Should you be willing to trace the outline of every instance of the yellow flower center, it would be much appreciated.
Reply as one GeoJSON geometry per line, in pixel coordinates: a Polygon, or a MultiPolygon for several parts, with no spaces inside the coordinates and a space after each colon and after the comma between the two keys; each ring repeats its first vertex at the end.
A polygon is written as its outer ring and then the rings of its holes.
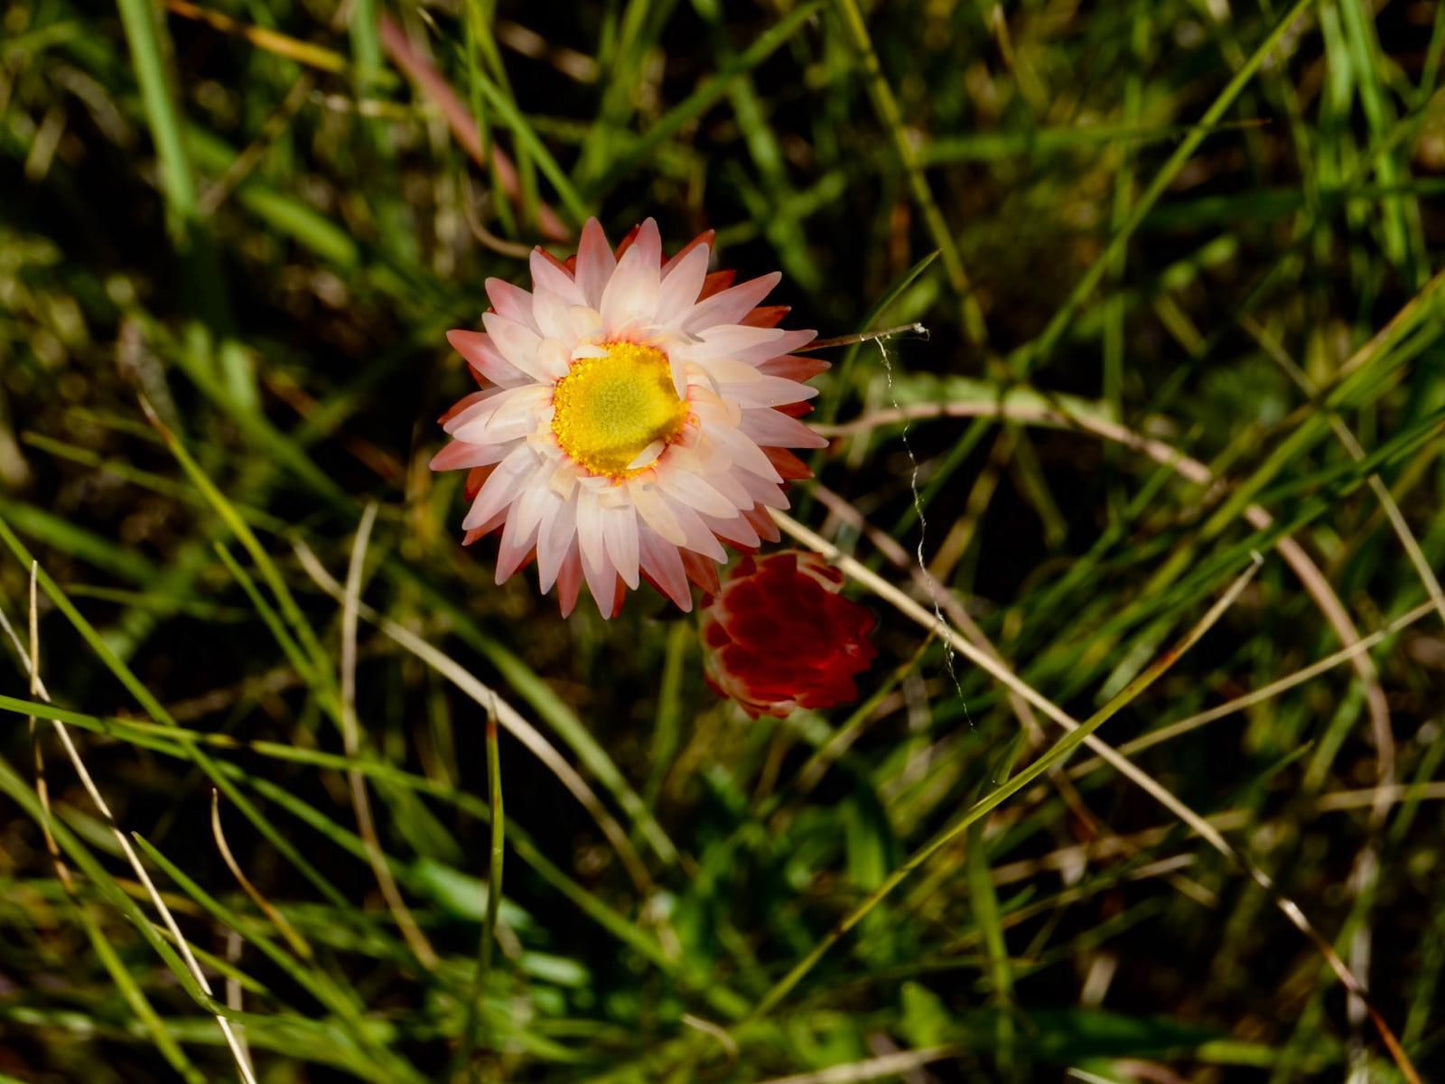
{"type": "Polygon", "coordinates": [[[594,474],[623,478],[649,465],[634,463],[655,444],[659,453],[680,431],[688,413],[686,404],[676,394],[669,361],[663,352],[653,347],[630,342],[603,343],[606,356],[577,359],[555,387],[552,429],[567,455],[594,474]]]}

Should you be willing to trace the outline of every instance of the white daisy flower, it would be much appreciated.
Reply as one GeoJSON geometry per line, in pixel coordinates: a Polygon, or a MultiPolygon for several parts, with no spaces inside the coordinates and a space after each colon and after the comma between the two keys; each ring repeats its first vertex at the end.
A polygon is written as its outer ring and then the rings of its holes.
{"type": "Polygon", "coordinates": [[[692,609],[689,580],[711,593],[718,589],[717,565],[727,559],[721,542],[747,552],[779,536],[765,509],[788,507],[784,483],[811,475],[789,448],[819,448],[827,443],[799,420],[816,390],[802,383],[828,366],[819,360],[789,354],[813,340],[816,332],[776,328],[787,308],[759,304],[781,278],[776,272],[733,286],[733,272],[708,273],[711,233],[704,234],[664,262],[657,225],[649,218],[613,251],[595,218],[583,228],[578,254],[563,264],[538,248],[531,255],[532,292],[493,278],[485,282],[492,309],[483,316],[484,332],[452,330],[448,341],[467,361],[483,389],[458,402],[441,420],[452,440],[431,462],[433,470],[468,469],[470,509],[463,522],[467,544],[500,528],[496,578],[499,584],[535,558],[542,592],[556,585],[563,615],[572,612],[583,579],[604,617],[617,613],[627,589],[646,579],[685,611],[692,609]]]}

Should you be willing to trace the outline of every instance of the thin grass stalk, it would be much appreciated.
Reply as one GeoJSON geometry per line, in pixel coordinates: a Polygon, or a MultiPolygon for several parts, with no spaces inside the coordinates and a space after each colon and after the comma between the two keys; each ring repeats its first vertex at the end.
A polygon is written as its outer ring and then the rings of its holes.
{"type": "Polygon", "coordinates": [[[492,967],[502,888],[505,839],[498,728],[495,708],[488,708],[486,724],[486,742],[488,781],[488,798],[491,814],[490,855],[485,914],[467,1006],[462,1045],[457,1061],[457,1066],[471,1073],[473,1053],[476,1046],[480,1006],[492,967]]]}
{"type": "MultiPolygon", "coordinates": [[[[369,502],[364,509],[353,543],[342,602],[340,673],[340,721],[345,754],[354,758],[359,755],[361,744],[356,707],[357,628],[366,551],[378,510],[376,502],[369,502]]],[[[408,946],[422,966],[434,971],[441,961],[407,906],[383,857],[364,776],[354,769],[348,772],[349,791],[359,834],[366,845],[368,859],[387,907],[408,946]]]]}
{"type": "Polygon", "coordinates": [[[911,195],[922,213],[934,245],[940,254],[950,285],[959,300],[962,323],[969,343],[976,347],[985,347],[988,337],[987,325],[954,236],[934,197],[914,143],[906,128],[899,104],[883,71],[864,18],[855,0],[835,0],[835,6],[850,45],[859,57],[869,92],[880,120],[888,131],[905,174],[911,195]]]}
{"type": "MultiPolygon", "coordinates": [[[[119,992],[149,1034],[164,1059],[190,1084],[202,1084],[203,1078],[160,1015],[154,1009],[96,921],[88,904],[79,898],[74,876],[65,860],[52,828],[53,817],[46,780],[42,773],[44,764],[43,750],[37,739],[36,724],[39,716],[32,711],[26,718],[33,745],[37,776],[36,786],[42,835],[58,880],[102,965],[115,983],[119,992]]],[[[29,608],[29,641],[33,650],[28,651],[1,608],[0,628],[10,640],[17,658],[28,671],[32,701],[38,700],[47,706],[51,703],[41,675],[38,653],[38,608],[32,598],[29,608]]]]}
{"type": "MultiPolygon", "coordinates": [[[[66,727],[55,721],[53,727],[84,788],[109,828],[150,901],[159,914],[197,985],[208,996],[213,997],[213,991],[188,942],[181,933],[174,917],[164,902],[85,765],[66,727]]],[[[39,678],[40,662],[37,585],[39,580],[39,562],[30,562],[29,601],[30,651],[20,653],[30,676],[32,694],[49,703],[50,698],[39,678]]],[[[218,1015],[216,1020],[236,1063],[240,1077],[245,1084],[256,1084],[256,1079],[230,1020],[218,1015]]],[[[44,834],[51,845],[55,845],[55,837],[47,823],[44,834]]],[[[48,812],[48,796],[41,795],[42,808],[48,812]]],[[[5,620],[6,631],[13,637],[13,631],[5,620]]]]}
{"type": "Polygon", "coordinates": [[[220,815],[219,792],[212,789],[211,828],[217,849],[228,869],[247,896],[252,900],[282,936],[294,954],[309,962],[314,956],[314,951],[306,940],[274,905],[263,895],[246,874],[234,855],[225,836],[220,815]]]}

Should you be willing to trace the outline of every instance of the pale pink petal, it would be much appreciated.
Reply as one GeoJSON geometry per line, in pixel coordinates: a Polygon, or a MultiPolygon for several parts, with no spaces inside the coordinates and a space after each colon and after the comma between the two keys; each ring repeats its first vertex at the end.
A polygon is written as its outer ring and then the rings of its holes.
{"type": "Polygon", "coordinates": [[[611,564],[604,560],[600,562],[590,558],[586,549],[581,548],[581,568],[584,575],[590,592],[603,618],[610,618],[616,604],[616,593],[619,582],[617,574],[611,564]]]}
{"type": "Polygon", "coordinates": [[[600,338],[604,332],[601,314],[595,308],[588,306],[571,306],[568,313],[569,324],[573,341],[582,341],[600,338]]]}
{"type": "Polygon", "coordinates": [[[581,343],[574,347],[571,356],[573,360],[588,358],[605,357],[609,355],[607,349],[596,343],[581,343]]]}
{"type": "Polygon", "coordinates": [[[780,540],[781,534],[779,529],[765,509],[761,507],[756,507],[752,511],[744,513],[744,516],[762,539],[774,544],[780,540]]]}
{"type": "Polygon", "coordinates": [[[511,517],[516,527],[518,541],[526,540],[530,544],[535,540],[536,532],[545,512],[562,499],[549,489],[542,480],[543,469],[539,468],[536,476],[527,490],[513,507],[511,517]]]}
{"type": "Polygon", "coordinates": [[[564,619],[570,616],[576,605],[582,579],[582,568],[575,540],[563,560],[557,579],[558,598],[561,615],[564,619]]]}
{"type": "MultiPolygon", "coordinates": [[[[484,424],[498,409],[500,397],[505,394],[514,394],[536,385],[524,385],[520,388],[506,389],[492,388],[466,400],[467,405],[459,409],[443,420],[442,427],[445,432],[454,435],[469,425],[476,423],[484,424]]],[[[472,443],[483,443],[480,439],[472,443]]]]}
{"type": "MultiPolygon", "coordinates": [[[[722,427],[715,427],[706,435],[714,441],[733,463],[747,473],[768,481],[776,483],[783,481],[756,443],[737,429],[722,427]]],[[[747,484],[746,478],[739,475],[739,480],[747,484]]]]}
{"type": "Polygon", "coordinates": [[[691,551],[683,551],[680,555],[688,579],[695,584],[707,595],[715,595],[721,590],[717,563],[691,551]]]}
{"type": "Polygon", "coordinates": [[[494,346],[506,361],[538,382],[549,382],[553,378],[539,360],[538,353],[542,340],[531,328],[488,312],[483,318],[484,324],[494,346]]]}
{"type": "Polygon", "coordinates": [[[713,295],[697,303],[683,320],[682,325],[685,330],[699,332],[717,325],[739,324],[778,284],[782,277],[780,273],[773,272],[734,286],[713,295]]]}
{"type": "Polygon", "coordinates": [[[630,494],[644,523],[659,537],[675,546],[685,545],[686,535],[673,512],[669,502],[651,482],[634,482],[629,487],[630,494]]]}
{"type": "Polygon", "coordinates": [[[691,612],[692,600],[685,572],[676,546],[668,544],[650,531],[642,531],[639,535],[639,549],[641,566],[651,581],[685,612],[691,612]]]}
{"type": "MultiPolygon", "coordinates": [[[[748,350],[760,350],[779,341],[788,332],[775,328],[760,328],[737,324],[711,326],[698,332],[696,344],[691,347],[690,354],[698,358],[733,357],[748,350]]],[[[783,351],[765,350],[770,358],[783,351]]]]}
{"type": "Polygon", "coordinates": [[[783,355],[764,362],[758,366],[758,370],[767,375],[777,376],[801,382],[806,381],[830,368],[831,364],[823,359],[809,356],[783,355]]]}
{"type": "Polygon", "coordinates": [[[438,422],[445,428],[449,424],[475,412],[479,405],[498,394],[501,389],[492,387],[469,394],[452,405],[441,417],[438,422]]]}
{"type": "Polygon", "coordinates": [[[745,517],[740,514],[732,518],[725,519],[703,515],[702,519],[718,536],[741,547],[751,549],[760,546],[760,537],[745,517]]]}
{"type": "Polygon", "coordinates": [[[621,258],[603,293],[600,308],[607,333],[614,333],[639,323],[650,323],[656,314],[660,276],[660,242],[655,222],[649,218],[643,225],[635,242],[621,258]]]}
{"type": "Polygon", "coordinates": [[[575,279],[585,299],[585,304],[594,309],[600,308],[603,292],[617,264],[614,254],[597,219],[589,218],[583,228],[580,239],[576,265],[575,279]]]}
{"type": "Polygon", "coordinates": [[[679,399],[687,399],[687,388],[690,381],[690,375],[696,367],[691,365],[678,353],[671,353],[668,357],[669,366],[675,392],[679,399]]]}
{"type": "Polygon", "coordinates": [[[754,502],[744,485],[735,478],[731,468],[731,461],[724,457],[719,461],[709,461],[704,474],[710,484],[736,509],[750,508],[754,502]]]}
{"type": "Polygon", "coordinates": [[[751,409],[784,405],[811,399],[818,395],[817,388],[778,377],[762,376],[756,381],[743,384],[724,383],[721,390],[724,395],[732,397],[746,412],[751,409]]]}
{"type": "Polygon", "coordinates": [[[698,358],[727,357],[756,366],[778,356],[790,353],[812,341],[817,336],[815,331],[752,327],[745,325],[720,325],[699,333],[699,342],[689,348],[690,356],[698,358]]]}
{"type": "Polygon", "coordinates": [[[554,467],[547,480],[546,484],[549,490],[565,501],[573,502],[579,490],[579,480],[583,473],[579,467],[564,456],[559,456],[555,462],[554,467]]]}
{"type": "Polygon", "coordinates": [[[681,261],[690,253],[700,246],[712,247],[717,232],[711,229],[701,232],[662,264],[662,272],[665,276],[681,261]]]}
{"type": "Polygon", "coordinates": [[[546,386],[531,384],[509,389],[475,406],[443,427],[458,439],[475,444],[491,444],[509,441],[525,436],[534,431],[540,419],[540,414],[551,393],[546,386]]]}
{"type": "Polygon", "coordinates": [[[736,427],[741,421],[742,410],[735,401],[718,395],[711,387],[693,383],[689,388],[688,399],[693,415],[699,419],[699,427],[704,433],[715,426],[736,427]]]}
{"type": "Polygon", "coordinates": [[[828,440],[819,435],[806,425],[796,419],[772,409],[760,410],[744,410],[739,429],[761,446],[796,448],[822,448],[828,446],[828,440]]]}
{"type": "Polygon", "coordinates": [[[434,471],[465,469],[497,463],[511,450],[504,444],[476,445],[458,440],[450,443],[436,454],[429,463],[429,468],[434,471]]]}
{"type": "Polygon", "coordinates": [[[551,384],[564,377],[570,368],[572,353],[568,348],[568,343],[563,339],[548,338],[542,340],[537,352],[537,364],[539,369],[547,374],[547,383],[551,384]]]}
{"type": "Polygon", "coordinates": [[[603,524],[607,556],[628,587],[635,590],[638,586],[639,552],[637,514],[632,506],[605,509],[603,524]]]}
{"type": "Polygon", "coordinates": [[[507,510],[503,509],[480,526],[466,531],[464,535],[463,545],[470,545],[492,531],[504,525],[507,520],[507,510]]]}
{"type": "Polygon", "coordinates": [[[659,291],[657,309],[660,323],[667,324],[676,323],[679,317],[691,307],[697,298],[706,274],[710,251],[706,245],[699,245],[685,255],[663,275],[659,291]]]}
{"type": "Polygon", "coordinates": [[[757,382],[765,377],[757,367],[728,356],[692,358],[692,365],[703,372],[714,386],[720,388],[724,385],[744,385],[757,382]]]}
{"type": "Polygon", "coordinates": [[[737,476],[758,506],[783,510],[789,506],[789,502],[781,487],[781,482],[770,481],[750,472],[739,472],[737,476]]]}
{"type": "Polygon", "coordinates": [[[674,502],[711,515],[727,517],[737,513],[737,507],[705,479],[697,474],[685,473],[679,470],[664,470],[659,472],[658,485],[674,502]]]}
{"type": "Polygon", "coordinates": [[[535,545],[535,520],[529,529],[524,528],[514,510],[506,519],[499,545],[495,571],[495,582],[500,585],[525,564],[532,555],[535,545]]]}
{"type": "Polygon", "coordinates": [[[538,530],[537,548],[539,587],[543,595],[551,589],[561,568],[563,560],[575,537],[575,513],[571,504],[560,500],[545,513],[538,530]]]}
{"type": "Polygon", "coordinates": [[[649,217],[638,226],[631,247],[635,249],[643,256],[648,258],[650,263],[658,267],[660,273],[663,261],[662,254],[660,232],[655,219],[649,217]]]}
{"type": "Polygon", "coordinates": [[[492,383],[505,387],[515,386],[532,381],[532,377],[505,360],[485,333],[458,329],[447,332],[448,343],[467,361],[468,365],[492,383]]]}
{"type": "Polygon", "coordinates": [[[532,296],[532,312],[537,329],[545,339],[566,340],[569,345],[573,334],[572,309],[578,306],[547,286],[539,284],[532,296]]]}
{"type": "Polygon", "coordinates": [[[611,566],[607,563],[604,529],[604,512],[596,495],[584,488],[579,490],[576,500],[576,523],[578,540],[584,560],[594,568],[600,570],[605,566],[611,572],[611,566]]]}
{"type": "Polygon", "coordinates": [[[532,315],[532,295],[527,291],[513,284],[494,277],[488,277],[483,284],[493,308],[498,315],[536,330],[532,315]]]}
{"type": "Polygon", "coordinates": [[[715,535],[709,530],[694,510],[684,505],[674,504],[671,509],[674,516],[684,533],[684,545],[688,549],[710,557],[719,562],[726,561],[726,553],[718,542],[715,535]]]}
{"type": "Polygon", "coordinates": [[[530,268],[535,288],[543,288],[549,290],[563,299],[569,304],[579,305],[586,304],[585,296],[571,275],[538,247],[532,251],[530,258],[530,268]]]}
{"type": "Polygon", "coordinates": [[[534,472],[536,465],[536,455],[526,444],[522,444],[507,455],[493,471],[479,492],[462,524],[464,529],[474,529],[484,523],[499,511],[511,504],[520,494],[529,476],[534,472]]]}

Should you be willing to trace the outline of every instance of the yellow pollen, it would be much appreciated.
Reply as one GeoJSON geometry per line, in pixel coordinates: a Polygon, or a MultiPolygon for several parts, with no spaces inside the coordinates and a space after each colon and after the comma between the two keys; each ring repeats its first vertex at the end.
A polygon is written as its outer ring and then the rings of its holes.
{"type": "Polygon", "coordinates": [[[653,444],[665,446],[679,434],[687,415],[687,406],[676,394],[668,359],[663,352],[653,347],[630,342],[604,343],[605,357],[576,359],[554,389],[552,428],[566,454],[593,474],[624,478],[647,466],[628,469],[653,444]]]}

